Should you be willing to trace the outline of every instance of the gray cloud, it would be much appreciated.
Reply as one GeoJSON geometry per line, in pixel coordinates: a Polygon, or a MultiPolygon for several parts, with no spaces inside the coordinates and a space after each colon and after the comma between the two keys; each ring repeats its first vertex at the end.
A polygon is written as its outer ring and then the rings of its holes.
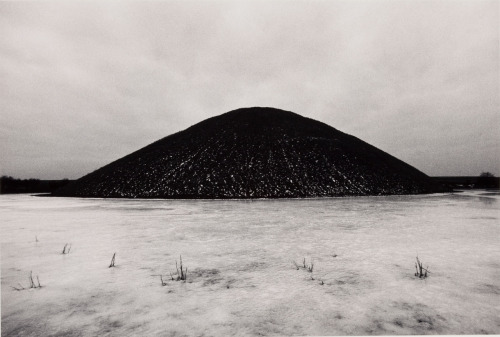
{"type": "Polygon", "coordinates": [[[156,2],[0,3],[0,100],[1,106],[0,145],[0,173],[21,177],[76,178],[154,141],[210,117],[244,106],[271,106],[288,110],[319,120],[362,139],[432,175],[475,175],[485,170],[499,174],[499,20],[498,1],[362,1],[180,2],[156,2]]]}

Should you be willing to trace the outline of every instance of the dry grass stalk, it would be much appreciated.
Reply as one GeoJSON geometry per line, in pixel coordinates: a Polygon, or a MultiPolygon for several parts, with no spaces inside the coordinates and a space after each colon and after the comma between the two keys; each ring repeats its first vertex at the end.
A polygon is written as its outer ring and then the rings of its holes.
{"type": "Polygon", "coordinates": [[[71,247],[71,245],[68,246],[68,243],[66,243],[63,249],[62,254],[69,254],[71,247]]]}
{"type": "Polygon", "coordinates": [[[113,255],[111,262],[108,268],[115,267],[115,259],[116,251],[113,255]]]}
{"type": "Polygon", "coordinates": [[[30,278],[29,276],[30,284],[30,288],[41,288],[41,285],[39,281],[39,277],[38,276],[36,277],[38,285],[37,286],[33,279],[32,272],[31,270],[30,272],[30,278]]]}
{"type": "Polygon", "coordinates": [[[19,283],[18,282],[19,288],[17,287],[12,286],[10,287],[17,291],[25,290],[25,288],[19,283]]]}
{"type": "Polygon", "coordinates": [[[311,273],[313,272],[314,264],[312,260],[311,259],[311,264],[307,266],[307,271],[311,273]]]}

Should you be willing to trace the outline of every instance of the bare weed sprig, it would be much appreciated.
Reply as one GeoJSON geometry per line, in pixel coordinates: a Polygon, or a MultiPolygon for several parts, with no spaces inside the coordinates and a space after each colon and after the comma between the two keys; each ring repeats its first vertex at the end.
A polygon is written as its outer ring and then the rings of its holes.
{"type": "Polygon", "coordinates": [[[311,273],[313,272],[314,264],[312,260],[311,261],[310,265],[307,266],[307,271],[311,273]]]}
{"type": "Polygon", "coordinates": [[[115,267],[115,261],[116,251],[113,255],[111,262],[108,268],[115,267]]]}
{"type": "Polygon", "coordinates": [[[182,256],[180,256],[180,260],[179,267],[176,260],[176,264],[177,276],[174,280],[174,278],[171,274],[172,280],[179,281],[183,280],[182,281],[186,282],[187,278],[187,266],[184,270],[183,266],[182,261],[182,256]],[[180,272],[179,270],[180,267],[180,272]]]}
{"type": "Polygon", "coordinates": [[[292,262],[297,270],[301,269],[301,268],[308,271],[308,272],[312,273],[314,268],[314,264],[312,260],[312,258],[310,264],[306,264],[306,260],[307,259],[303,258],[302,266],[299,265],[296,261],[292,261],[292,262]]]}
{"type": "Polygon", "coordinates": [[[71,245],[68,246],[68,243],[66,243],[63,248],[62,254],[64,255],[65,254],[69,254],[69,253],[71,249],[71,245]]]}
{"type": "MultiPolygon", "coordinates": [[[[312,259],[311,260],[309,264],[307,263],[306,262],[306,258],[303,258],[302,265],[300,265],[295,261],[293,260],[292,262],[296,270],[302,269],[310,273],[311,273],[310,278],[310,279],[314,281],[316,279],[313,272],[314,270],[314,263],[312,259]]],[[[320,285],[324,285],[325,283],[322,277],[318,279],[320,285]]]]}
{"type": "Polygon", "coordinates": [[[415,265],[416,271],[415,276],[421,278],[427,278],[427,274],[431,272],[428,269],[428,265],[427,268],[424,268],[422,263],[417,256],[415,265]]]}

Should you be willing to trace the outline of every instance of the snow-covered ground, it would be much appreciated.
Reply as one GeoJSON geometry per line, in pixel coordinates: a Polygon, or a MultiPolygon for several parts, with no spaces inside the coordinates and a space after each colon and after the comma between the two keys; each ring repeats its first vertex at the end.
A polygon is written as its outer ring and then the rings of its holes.
{"type": "Polygon", "coordinates": [[[1,263],[1,336],[160,336],[287,335],[447,334],[500,333],[500,195],[483,191],[468,191],[463,193],[440,195],[342,198],[303,200],[212,201],[208,200],[116,200],[31,197],[27,195],[0,195],[1,263]],[[187,270],[187,283],[169,280],[180,255],[187,270]],[[417,255],[431,273],[427,279],[416,279],[414,263],[417,255]],[[30,270],[43,287],[17,291],[11,287],[28,287],[30,270]],[[293,261],[300,265],[305,257],[307,264],[314,263],[313,273],[295,267],[293,261]],[[116,251],[116,268],[108,268],[112,256],[116,251]],[[71,244],[70,254],[61,254],[65,243],[71,244]],[[160,274],[167,284],[162,287],[160,274]]]}

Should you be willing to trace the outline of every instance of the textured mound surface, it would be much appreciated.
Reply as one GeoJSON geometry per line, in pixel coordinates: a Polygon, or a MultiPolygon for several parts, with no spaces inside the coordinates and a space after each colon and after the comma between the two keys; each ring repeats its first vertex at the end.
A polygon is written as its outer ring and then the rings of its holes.
{"type": "Polygon", "coordinates": [[[54,193],[59,196],[153,198],[264,198],[407,194],[437,192],[438,188],[429,177],[411,166],[356,138],[341,132],[327,125],[291,112],[270,108],[242,108],[201,122],[183,131],[164,138],[105,166],[79,179],[54,193]]]}

